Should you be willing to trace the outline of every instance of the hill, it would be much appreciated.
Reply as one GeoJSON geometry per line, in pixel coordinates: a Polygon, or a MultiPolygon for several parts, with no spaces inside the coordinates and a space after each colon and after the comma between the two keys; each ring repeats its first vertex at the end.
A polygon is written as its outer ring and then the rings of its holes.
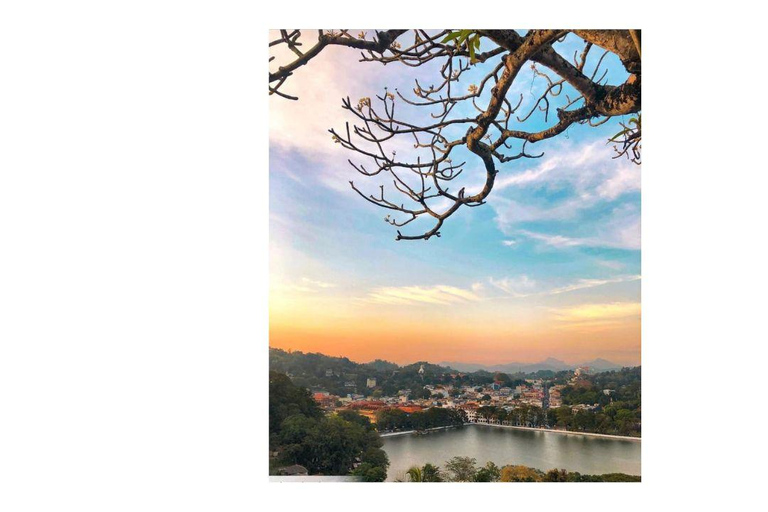
{"type": "Polygon", "coordinates": [[[512,374],[527,374],[545,371],[557,372],[562,371],[570,371],[580,367],[589,367],[596,371],[605,371],[622,369],[622,365],[600,358],[577,364],[568,364],[558,359],[551,357],[537,363],[522,363],[516,362],[486,365],[475,363],[449,362],[441,362],[439,365],[452,368],[459,371],[472,372],[481,370],[489,372],[502,372],[512,374]]]}

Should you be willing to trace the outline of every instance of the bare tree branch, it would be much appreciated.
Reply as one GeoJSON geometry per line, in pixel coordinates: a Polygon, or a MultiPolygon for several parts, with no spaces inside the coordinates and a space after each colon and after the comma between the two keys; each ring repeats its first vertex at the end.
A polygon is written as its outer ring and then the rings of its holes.
{"type": "MultiPolygon", "coordinates": [[[[411,93],[384,89],[379,96],[361,98],[355,103],[348,97],[342,100],[342,108],[352,114],[356,122],[340,131],[329,130],[334,141],[372,163],[371,167],[349,161],[350,165],[365,178],[383,180],[376,193],[367,193],[351,180],[352,189],[365,200],[391,212],[384,220],[398,229],[424,218],[433,220],[432,227],[416,234],[404,234],[397,229],[397,241],[437,238],[446,219],[462,208],[483,205],[494,187],[500,164],[519,159],[542,157],[542,153],[529,153],[526,146],[561,134],[574,124],[598,126],[614,117],[640,113],[640,32],[635,30],[530,30],[523,35],[513,30],[442,30],[437,31],[413,30],[412,42],[405,44],[405,30],[377,31],[369,41],[365,32],[352,37],[347,30],[320,32],[316,43],[306,51],[302,50],[300,30],[283,30],[270,46],[285,45],[297,58],[270,74],[270,93],[292,99],[296,98],[279,90],[296,70],[306,64],[328,46],[342,46],[362,50],[361,61],[419,67],[433,61],[440,63],[437,82],[427,86],[417,80],[411,93]],[[469,194],[464,187],[451,191],[451,182],[463,173],[466,162],[454,163],[454,152],[463,147],[481,162],[486,176],[479,192],[469,194]],[[534,77],[547,83],[528,109],[518,114],[524,96],[507,97],[514,82],[525,67],[530,66],[534,77]],[[607,70],[601,66],[608,53],[617,55],[630,75],[620,86],[603,83],[607,70]],[[572,33],[583,39],[583,50],[575,52],[571,62],[557,52],[553,45],[572,33]],[[484,63],[488,69],[478,83],[460,86],[464,74],[484,63]],[[402,108],[428,113],[424,122],[413,121],[414,115],[396,114],[398,101],[402,108]],[[532,132],[521,126],[538,115],[547,127],[532,132]],[[594,47],[604,50],[594,66],[588,65],[588,56],[594,47]],[[412,155],[397,156],[397,148],[401,148],[409,141],[412,155]],[[475,114],[456,115],[459,105],[469,105],[475,114]],[[388,181],[393,197],[385,190],[388,181]]],[[[626,155],[631,161],[640,164],[640,115],[621,125],[623,130],[607,142],[615,144],[617,157],[626,155]]]]}

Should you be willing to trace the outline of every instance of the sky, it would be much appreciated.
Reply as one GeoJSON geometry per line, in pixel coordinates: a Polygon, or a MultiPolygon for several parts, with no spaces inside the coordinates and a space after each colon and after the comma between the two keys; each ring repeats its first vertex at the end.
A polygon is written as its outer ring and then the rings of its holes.
{"type": "MultiPolygon", "coordinates": [[[[354,104],[361,98],[397,89],[405,95],[414,88],[414,78],[424,85],[439,81],[436,67],[409,68],[399,64],[360,63],[358,51],[336,47],[327,49],[291,77],[281,90],[299,96],[298,102],[270,96],[270,190],[270,346],[345,357],[362,362],[380,358],[398,363],[455,361],[485,363],[536,362],[551,356],[574,364],[600,357],[623,365],[640,365],[640,167],[623,158],[613,160],[614,150],[607,140],[621,129],[616,118],[599,127],[573,126],[560,137],[528,146],[528,153],[545,153],[540,159],[522,159],[498,165],[500,171],[486,205],[460,209],[441,227],[441,237],[423,241],[395,241],[396,229],[383,221],[388,212],[363,200],[349,187],[350,180],[368,193],[377,192],[379,183],[358,174],[347,162],[370,163],[333,143],[328,128],[343,130],[349,114],[341,109],[341,98],[349,96],[354,104]]],[[[520,112],[527,113],[547,82],[527,68],[518,75],[508,98],[524,97],[520,112]]],[[[483,166],[474,155],[458,153],[455,159],[468,160],[462,175],[468,193],[479,190],[486,176],[483,166]]],[[[609,54],[602,62],[608,83],[618,85],[627,77],[619,61],[609,54]]],[[[572,34],[554,47],[568,59],[582,46],[572,34]]],[[[532,131],[554,124],[537,112],[520,128],[532,131]]],[[[478,66],[460,80],[462,88],[477,82],[489,66],[478,66]]],[[[401,107],[402,116],[423,120],[427,114],[401,107]]],[[[586,69],[592,70],[603,52],[592,50],[586,69]]],[[[399,155],[409,150],[408,144],[394,143],[399,155]]],[[[276,50],[276,63],[291,58],[276,50]]],[[[402,233],[420,234],[419,225],[402,233]]]]}

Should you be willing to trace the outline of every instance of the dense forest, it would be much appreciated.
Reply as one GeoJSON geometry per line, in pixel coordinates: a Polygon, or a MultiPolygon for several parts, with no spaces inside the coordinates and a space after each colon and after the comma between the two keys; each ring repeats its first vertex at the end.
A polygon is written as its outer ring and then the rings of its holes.
{"type": "Polygon", "coordinates": [[[551,414],[540,407],[523,404],[509,411],[503,408],[495,406],[484,406],[479,408],[477,412],[477,417],[500,422],[506,422],[514,426],[537,427],[554,426],[551,414]]]}
{"type": "Polygon", "coordinates": [[[606,406],[612,403],[620,402],[639,407],[641,392],[641,367],[635,367],[599,373],[583,375],[574,384],[570,384],[563,389],[561,393],[564,405],[589,404],[598,404],[602,406],[606,406]],[[610,395],[605,394],[602,390],[611,390],[610,395]]]}
{"type": "Polygon", "coordinates": [[[576,382],[565,387],[562,391],[563,406],[555,410],[556,425],[567,429],[609,434],[640,436],[641,432],[641,367],[631,368],[582,376],[576,382]],[[570,406],[580,404],[599,404],[598,409],[573,412],[570,406]]]}
{"type": "Polygon", "coordinates": [[[478,467],[474,458],[466,457],[454,457],[445,463],[444,468],[428,463],[423,466],[413,466],[397,481],[408,482],[641,482],[640,476],[629,475],[621,473],[614,473],[599,475],[592,475],[582,474],[561,469],[551,469],[545,472],[534,468],[518,465],[508,465],[500,468],[492,462],[487,462],[484,466],[478,467]]]}
{"type": "Polygon", "coordinates": [[[423,411],[408,413],[398,409],[384,409],[377,414],[377,427],[378,431],[419,430],[447,426],[458,426],[463,425],[466,420],[465,416],[461,411],[454,409],[447,409],[434,407],[423,411]]]}
{"type": "Polygon", "coordinates": [[[270,473],[274,474],[279,467],[294,464],[305,466],[310,474],[335,475],[356,475],[367,481],[384,481],[389,463],[386,453],[381,448],[382,442],[369,420],[351,411],[344,411],[336,415],[325,416],[306,389],[293,384],[285,374],[270,371],[269,394],[269,435],[270,453],[278,455],[270,457],[270,473]]]}

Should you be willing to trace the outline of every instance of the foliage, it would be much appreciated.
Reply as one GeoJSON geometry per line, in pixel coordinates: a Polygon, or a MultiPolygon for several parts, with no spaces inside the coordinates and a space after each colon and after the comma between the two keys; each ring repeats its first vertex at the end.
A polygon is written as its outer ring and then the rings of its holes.
{"type": "Polygon", "coordinates": [[[395,396],[400,390],[409,389],[414,398],[429,398],[430,394],[429,390],[424,389],[424,385],[452,385],[457,386],[472,385],[486,385],[493,382],[493,375],[487,372],[476,372],[472,374],[464,374],[448,368],[424,362],[403,366],[380,360],[363,364],[351,361],[347,358],[333,357],[317,353],[307,353],[270,348],[269,355],[271,370],[289,374],[297,385],[316,390],[322,390],[342,397],[355,392],[370,397],[377,389],[385,396],[395,396]],[[374,390],[367,387],[367,378],[376,378],[377,386],[374,390]],[[419,369],[423,364],[424,374],[419,374],[419,369]]]}
{"type": "Polygon", "coordinates": [[[270,371],[269,380],[269,434],[277,433],[283,421],[290,416],[299,414],[312,418],[318,418],[322,416],[322,412],[307,390],[294,385],[288,377],[281,373],[270,371]]]}
{"type": "Polygon", "coordinates": [[[540,407],[523,404],[520,406],[508,411],[500,407],[494,406],[484,406],[479,408],[477,412],[478,417],[499,422],[507,422],[513,426],[539,427],[550,426],[547,417],[547,413],[540,407]]]}
{"type": "Polygon", "coordinates": [[[500,470],[492,461],[488,461],[485,466],[481,468],[476,472],[475,477],[475,482],[496,482],[500,480],[501,474],[500,470]]]}
{"type": "Polygon", "coordinates": [[[379,431],[412,430],[422,430],[439,427],[448,426],[456,426],[463,425],[465,420],[463,413],[458,410],[433,407],[424,411],[420,411],[411,413],[407,413],[399,409],[384,409],[377,414],[377,421],[376,426],[379,431]]]}
{"type": "Polygon", "coordinates": [[[541,481],[543,476],[542,472],[536,469],[520,465],[510,465],[502,467],[501,471],[500,482],[532,482],[541,481]]]}
{"type": "Polygon", "coordinates": [[[457,456],[446,462],[445,467],[450,481],[459,482],[474,482],[477,471],[475,458],[457,456]]]}
{"type": "Polygon", "coordinates": [[[401,390],[410,389],[412,398],[429,398],[431,394],[425,385],[450,385],[456,387],[468,386],[473,387],[486,386],[498,380],[504,386],[513,387],[525,384],[525,378],[543,378],[550,377],[564,381],[569,372],[540,371],[530,374],[520,373],[510,374],[499,372],[493,373],[483,370],[472,372],[461,372],[450,368],[423,362],[402,366],[382,360],[362,364],[340,357],[333,357],[317,353],[308,353],[270,348],[269,355],[271,370],[288,374],[297,385],[316,390],[322,390],[340,396],[345,396],[350,393],[357,393],[370,397],[376,390],[367,388],[367,378],[376,378],[377,388],[385,396],[394,396],[401,390]],[[423,375],[419,374],[419,369],[423,365],[425,370],[423,375]],[[352,387],[345,386],[352,382],[352,387]]]}
{"type": "Polygon", "coordinates": [[[427,462],[423,467],[413,466],[406,471],[406,477],[408,482],[442,482],[444,479],[439,467],[433,465],[427,462]]]}
{"type": "Polygon", "coordinates": [[[423,476],[422,469],[418,466],[410,467],[406,473],[409,482],[423,482],[423,476]]]}
{"type": "MultiPolygon", "coordinates": [[[[475,467],[475,459],[466,457],[455,457],[446,463],[448,481],[459,482],[599,482],[640,482],[642,477],[620,473],[611,473],[599,475],[581,474],[577,472],[570,472],[564,469],[551,469],[546,472],[523,465],[506,465],[500,468],[490,461],[484,466],[479,469],[475,467]]],[[[408,482],[435,482],[444,481],[440,469],[430,464],[426,464],[422,467],[414,466],[407,471],[408,482]]]]}
{"type": "Polygon", "coordinates": [[[467,29],[460,30],[451,32],[443,38],[441,42],[446,43],[454,41],[457,49],[466,48],[469,54],[471,64],[476,62],[475,51],[480,49],[480,42],[481,36],[473,30],[467,29]]]}
{"type": "Polygon", "coordinates": [[[386,479],[387,473],[384,467],[373,465],[364,461],[362,464],[349,473],[352,475],[361,477],[362,481],[367,482],[382,482],[386,479]]]}
{"type": "Polygon", "coordinates": [[[428,463],[423,466],[421,473],[422,473],[422,482],[439,482],[443,481],[443,476],[440,470],[440,468],[429,463],[428,463]]]}
{"type": "Polygon", "coordinates": [[[564,406],[555,410],[556,425],[571,430],[611,434],[639,436],[641,432],[641,367],[636,367],[584,376],[575,383],[567,386],[561,392],[564,406]],[[597,410],[584,410],[573,413],[569,406],[580,404],[597,406],[597,410]],[[608,395],[603,390],[611,390],[608,395]]]}
{"type": "Polygon", "coordinates": [[[381,448],[382,442],[369,420],[351,411],[345,411],[338,415],[324,416],[306,389],[295,386],[287,376],[271,371],[269,404],[270,414],[270,449],[278,452],[281,464],[299,464],[307,468],[310,474],[341,475],[354,474],[362,477],[363,481],[383,481],[386,477],[386,470],[389,465],[388,457],[381,448]]]}

